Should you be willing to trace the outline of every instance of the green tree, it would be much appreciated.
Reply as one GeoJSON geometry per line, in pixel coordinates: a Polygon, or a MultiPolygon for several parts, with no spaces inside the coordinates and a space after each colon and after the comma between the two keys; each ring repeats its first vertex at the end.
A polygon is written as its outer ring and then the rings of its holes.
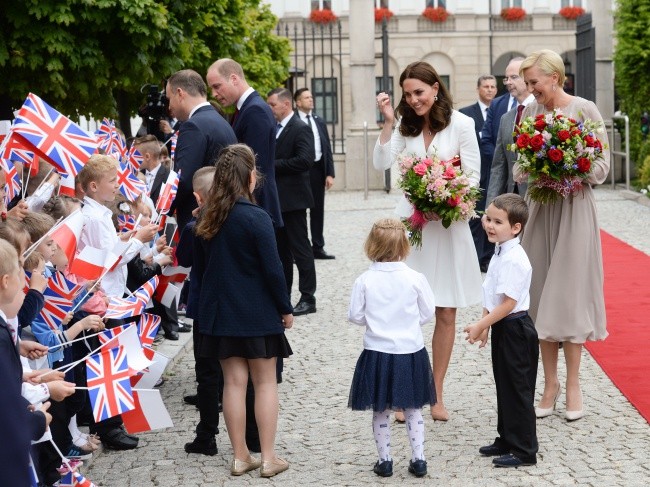
{"type": "Polygon", "coordinates": [[[145,99],[140,87],[148,83],[158,84],[173,72],[185,68],[191,68],[203,74],[213,61],[221,57],[231,57],[253,68],[251,79],[263,81],[276,87],[288,77],[289,42],[272,34],[272,29],[276,21],[268,7],[254,0],[22,0],[7,3],[0,14],[0,78],[6,81],[0,85],[0,98],[6,109],[0,118],[6,118],[7,108],[18,108],[29,91],[34,92],[61,111],[72,116],[85,115],[97,118],[118,116],[122,127],[129,133],[128,119],[145,99]]]}
{"type": "Polygon", "coordinates": [[[620,109],[630,117],[630,141],[631,159],[641,164],[638,160],[639,151],[644,141],[640,126],[641,114],[645,111],[650,112],[650,84],[647,77],[650,72],[650,51],[648,47],[650,43],[650,0],[618,0],[615,16],[616,42],[614,60],[617,93],[620,98],[620,109]]]}

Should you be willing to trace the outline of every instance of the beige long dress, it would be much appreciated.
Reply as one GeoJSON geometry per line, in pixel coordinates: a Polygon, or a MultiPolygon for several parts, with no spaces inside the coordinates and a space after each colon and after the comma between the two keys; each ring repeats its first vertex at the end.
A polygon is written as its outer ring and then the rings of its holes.
{"type": "MultiPolygon", "coordinates": [[[[603,282],[602,250],[592,185],[603,183],[609,171],[610,157],[609,149],[605,149],[604,158],[595,162],[588,182],[580,192],[551,204],[541,204],[528,199],[530,214],[522,239],[522,245],[529,257],[533,270],[530,294],[530,315],[534,321],[540,339],[550,341],[580,343],[587,341],[601,340],[607,337],[603,282]]],[[[576,96],[568,106],[561,108],[562,113],[577,120],[603,120],[594,103],[576,96]]],[[[532,102],[523,113],[525,117],[547,112],[543,105],[532,102]]],[[[596,135],[607,148],[607,135],[605,131],[596,135]]],[[[521,173],[516,163],[513,173],[516,179],[521,173]]]]}

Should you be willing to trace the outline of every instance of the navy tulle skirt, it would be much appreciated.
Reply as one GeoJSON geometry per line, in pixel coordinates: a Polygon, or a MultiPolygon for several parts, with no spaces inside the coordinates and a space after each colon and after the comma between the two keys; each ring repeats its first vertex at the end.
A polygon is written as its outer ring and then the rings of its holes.
{"type": "Polygon", "coordinates": [[[392,354],[369,350],[364,350],[357,362],[351,387],[348,405],[352,410],[364,410],[383,411],[387,409],[398,410],[420,408],[427,404],[435,404],[436,396],[431,367],[427,351],[423,347],[420,351],[409,354],[392,354]]]}

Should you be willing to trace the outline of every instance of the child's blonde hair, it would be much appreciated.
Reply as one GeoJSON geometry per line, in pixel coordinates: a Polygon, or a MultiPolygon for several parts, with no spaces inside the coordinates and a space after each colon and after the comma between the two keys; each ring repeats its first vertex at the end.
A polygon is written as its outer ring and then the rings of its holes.
{"type": "Polygon", "coordinates": [[[215,166],[207,166],[199,169],[194,173],[192,181],[193,191],[199,195],[203,200],[205,200],[212,184],[216,170],[215,166]]]}
{"type": "Polygon", "coordinates": [[[13,245],[8,242],[4,240],[0,240],[0,277],[10,274],[16,271],[19,266],[18,254],[15,249],[13,245]]]}
{"type": "Polygon", "coordinates": [[[364,247],[365,252],[368,258],[374,262],[394,262],[404,260],[408,255],[410,251],[410,245],[406,235],[406,228],[402,222],[393,218],[385,218],[377,221],[373,226],[366,240],[364,247]]]}
{"type": "Polygon", "coordinates": [[[50,216],[44,213],[29,212],[23,219],[23,225],[29,234],[32,243],[34,243],[44,236],[55,224],[55,220],[50,216]]]}
{"type": "Polygon", "coordinates": [[[91,156],[77,176],[77,180],[84,192],[88,191],[89,183],[94,182],[98,183],[103,178],[115,171],[117,171],[117,160],[110,156],[99,154],[95,154],[91,156]]]}
{"type": "Polygon", "coordinates": [[[25,260],[23,266],[24,270],[31,273],[44,261],[44,257],[41,253],[37,251],[32,251],[29,255],[25,260]]]}
{"type": "Polygon", "coordinates": [[[135,139],[133,142],[133,146],[143,155],[146,153],[151,154],[154,159],[159,159],[161,152],[161,147],[160,143],[157,138],[153,135],[149,134],[135,139]]]}

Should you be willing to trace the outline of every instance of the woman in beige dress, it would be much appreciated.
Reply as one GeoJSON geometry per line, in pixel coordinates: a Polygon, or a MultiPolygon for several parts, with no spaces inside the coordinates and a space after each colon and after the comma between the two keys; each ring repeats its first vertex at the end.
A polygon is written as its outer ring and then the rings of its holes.
{"type": "MultiPolygon", "coordinates": [[[[543,395],[536,409],[537,418],[552,415],[561,390],[557,372],[559,344],[563,342],[563,351],[567,369],[565,418],[570,421],[580,418],[585,414],[579,380],[579,374],[582,346],[585,341],[602,340],[607,337],[603,284],[602,252],[592,185],[603,183],[608,173],[610,160],[606,133],[603,129],[597,136],[605,148],[602,157],[593,163],[591,173],[580,191],[554,203],[541,203],[529,200],[530,216],[522,241],[533,268],[530,296],[530,312],[538,332],[545,379],[543,395]]],[[[563,59],[551,50],[541,50],[530,55],[522,63],[520,72],[536,102],[529,104],[523,113],[524,117],[560,110],[564,115],[580,121],[588,119],[602,122],[602,117],[593,102],[565,93],[563,89],[565,74],[563,59]]],[[[524,180],[526,176],[515,163],[514,173],[515,179],[524,180]]]]}

